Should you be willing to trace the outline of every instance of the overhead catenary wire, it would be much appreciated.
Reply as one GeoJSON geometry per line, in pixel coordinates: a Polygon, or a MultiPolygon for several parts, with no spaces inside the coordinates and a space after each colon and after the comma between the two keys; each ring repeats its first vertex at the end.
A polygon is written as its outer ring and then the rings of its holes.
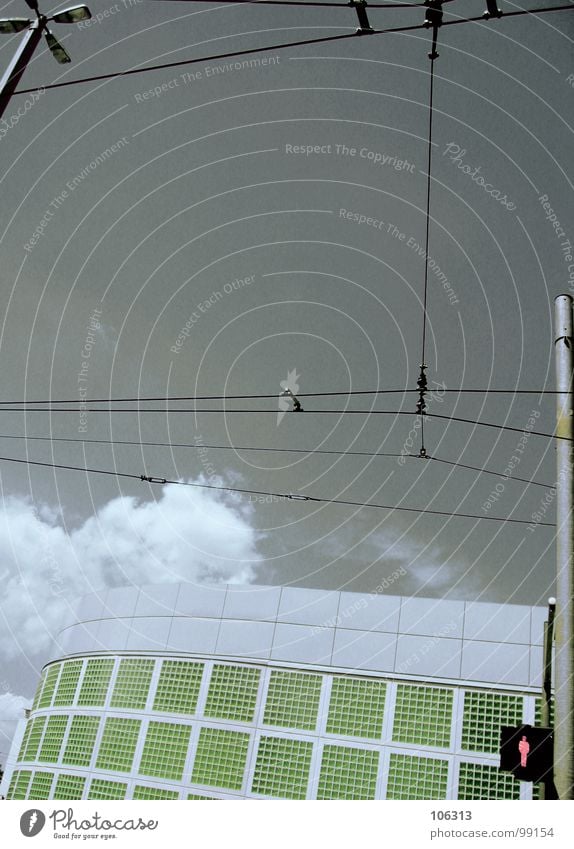
{"type": "MultiPolygon", "coordinates": [[[[339,41],[352,38],[361,37],[357,32],[341,34],[272,45],[222,53],[144,67],[133,68],[48,84],[36,87],[15,90],[12,96],[38,92],[92,82],[97,82],[144,73],[212,61],[301,46],[339,41]]],[[[540,14],[549,12],[574,10],[574,5],[562,5],[550,7],[544,7],[528,10],[522,10],[505,13],[501,18],[493,18],[492,21],[498,21],[515,16],[540,14]]],[[[379,30],[373,29],[369,34],[374,36],[395,33],[419,31],[426,31],[424,24],[408,26],[395,27],[379,30]]],[[[443,21],[442,26],[450,26],[468,23],[475,23],[490,24],[481,15],[473,17],[443,21]]]]}
{"type": "MultiPolygon", "coordinates": [[[[190,443],[124,440],[84,439],[76,437],[59,437],[0,434],[0,439],[18,439],[28,441],[46,441],[52,443],[56,442],[118,446],[182,448],[200,450],[222,450],[238,452],[290,454],[309,456],[322,455],[376,458],[380,457],[391,458],[406,457],[410,459],[420,459],[419,455],[390,452],[377,452],[349,450],[287,448],[270,446],[262,447],[252,446],[207,444],[202,442],[190,443]]],[[[493,470],[449,460],[432,455],[427,455],[425,459],[494,476],[513,481],[545,488],[551,488],[555,485],[517,476],[511,476],[493,470]]]]}
{"type": "MultiPolygon", "coordinates": [[[[295,493],[283,493],[209,484],[178,480],[172,480],[160,477],[93,468],[43,462],[20,458],[0,457],[0,462],[5,462],[63,470],[82,472],[86,474],[96,474],[146,482],[152,485],[156,484],[163,485],[171,484],[209,490],[271,497],[284,500],[330,504],[404,512],[442,516],[450,518],[462,518],[525,525],[531,524],[531,520],[515,519],[511,518],[433,510],[422,508],[388,505],[372,502],[365,502],[340,499],[334,499],[295,493]]],[[[537,522],[537,526],[555,527],[555,523],[537,522]]]]}
{"type": "MultiPolygon", "coordinates": [[[[85,407],[83,401],[81,406],[82,412],[115,414],[124,413],[158,413],[171,415],[176,414],[222,414],[226,416],[235,414],[268,415],[277,415],[277,411],[267,409],[187,408],[170,409],[166,408],[99,408],[85,407]]],[[[433,418],[512,432],[521,433],[548,438],[569,440],[569,437],[559,435],[555,433],[545,432],[454,416],[435,413],[426,413],[427,418],[433,418]]],[[[413,411],[397,410],[351,410],[347,409],[331,410],[306,410],[298,411],[297,416],[324,415],[368,415],[414,416],[413,411]]],[[[29,407],[23,406],[14,408],[10,407],[2,407],[2,412],[17,412],[21,413],[38,412],[54,414],[59,413],[78,413],[78,408],[67,408],[29,407]]]]}
{"type": "MultiPolygon", "coordinates": [[[[235,400],[254,400],[277,399],[281,393],[271,393],[191,395],[172,396],[168,395],[158,396],[140,396],[110,397],[82,399],[82,403],[110,403],[193,401],[216,400],[222,401],[235,400]]],[[[438,393],[473,394],[549,395],[561,394],[556,390],[534,389],[522,390],[516,389],[482,388],[448,388],[440,384],[436,389],[438,393]]],[[[397,389],[354,390],[334,391],[306,392],[298,391],[297,397],[347,397],[362,395],[378,395],[414,393],[420,391],[415,388],[401,388],[397,389]]],[[[59,399],[23,400],[0,401],[0,409],[4,406],[35,404],[68,404],[79,403],[79,399],[77,398],[59,399]]]]}

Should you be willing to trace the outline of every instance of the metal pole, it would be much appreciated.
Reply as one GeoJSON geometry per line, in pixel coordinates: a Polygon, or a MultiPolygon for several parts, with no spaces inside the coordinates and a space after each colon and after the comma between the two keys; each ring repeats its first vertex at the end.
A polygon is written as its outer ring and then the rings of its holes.
{"type": "Polygon", "coordinates": [[[560,800],[574,800],[574,559],[573,555],[574,533],[573,511],[574,495],[573,399],[572,388],[573,364],[573,327],[572,298],[568,295],[561,295],[555,298],[556,337],[555,342],[557,397],[556,451],[557,457],[557,527],[556,532],[557,554],[556,596],[555,710],[554,737],[554,781],[560,800]]]}
{"type": "MultiPolygon", "coordinates": [[[[548,619],[544,624],[543,674],[541,710],[540,714],[541,720],[540,725],[547,728],[550,727],[551,699],[552,695],[552,655],[553,641],[554,621],[556,605],[556,599],[550,598],[548,601],[548,619]]],[[[549,785],[551,782],[551,778],[542,782],[540,786],[539,798],[544,799],[553,797],[549,785]]]]}
{"type": "Polygon", "coordinates": [[[0,80],[0,119],[1,119],[20,80],[41,38],[46,19],[41,17],[32,23],[30,28],[22,39],[14,56],[0,80]]]}

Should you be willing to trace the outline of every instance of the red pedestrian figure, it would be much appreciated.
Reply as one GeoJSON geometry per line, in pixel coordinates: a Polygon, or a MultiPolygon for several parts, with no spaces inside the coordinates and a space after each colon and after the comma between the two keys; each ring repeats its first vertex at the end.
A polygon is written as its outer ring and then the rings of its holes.
{"type": "Polygon", "coordinates": [[[520,763],[521,767],[526,767],[527,763],[527,758],[530,751],[530,745],[527,740],[526,736],[522,736],[522,738],[518,745],[518,747],[521,757],[520,763]]]}

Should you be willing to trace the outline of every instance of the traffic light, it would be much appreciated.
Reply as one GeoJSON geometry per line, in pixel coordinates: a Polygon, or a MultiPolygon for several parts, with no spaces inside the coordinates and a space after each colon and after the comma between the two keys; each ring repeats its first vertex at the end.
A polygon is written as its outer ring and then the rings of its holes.
{"type": "Polygon", "coordinates": [[[551,728],[533,727],[529,725],[522,725],[518,727],[502,727],[500,745],[500,770],[511,772],[518,780],[538,783],[542,781],[549,781],[552,775],[553,755],[553,736],[551,728]]]}

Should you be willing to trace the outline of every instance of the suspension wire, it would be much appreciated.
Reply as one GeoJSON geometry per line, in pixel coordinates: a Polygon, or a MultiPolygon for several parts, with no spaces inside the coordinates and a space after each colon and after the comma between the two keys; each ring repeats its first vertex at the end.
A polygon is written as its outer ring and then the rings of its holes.
{"type": "MultiPolygon", "coordinates": [[[[379,458],[377,457],[392,458],[407,457],[413,459],[419,459],[418,455],[391,452],[340,450],[328,449],[301,449],[278,447],[261,447],[255,446],[210,444],[125,440],[83,439],[76,437],[60,437],[20,435],[16,434],[0,434],[0,439],[19,439],[29,441],[46,441],[52,443],[62,442],[66,443],[91,444],[118,446],[122,445],[142,447],[157,447],[216,450],[230,450],[237,453],[241,451],[255,453],[285,453],[309,456],[322,455],[379,458]]],[[[456,467],[531,485],[552,489],[555,485],[517,476],[509,476],[504,473],[455,461],[452,461],[429,454],[426,459],[456,467]]]]}
{"type": "MultiPolygon", "coordinates": [[[[241,409],[181,408],[177,409],[159,408],[122,408],[118,409],[106,408],[86,408],[85,413],[129,413],[196,414],[222,414],[226,415],[237,414],[270,415],[277,415],[277,410],[261,409],[241,409]]],[[[460,417],[435,413],[426,413],[427,417],[491,428],[518,433],[526,433],[537,436],[573,441],[570,437],[560,435],[556,433],[542,432],[512,426],[460,417]]],[[[378,415],[413,416],[412,412],[404,410],[358,410],[341,409],[337,410],[305,410],[304,415],[378,415]]],[[[32,408],[20,407],[18,408],[2,408],[2,412],[47,412],[51,414],[62,413],[77,413],[79,408],[32,408]]]]}
{"type": "MultiPolygon", "coordinates": [[[[261,394],[198,395],[186,396],[144,396],[89,398],[81,403],[102,403],[155,402],[193,401],[216,400],[220,401],[239,400],[274,399],[280,397],[280,392],[261,394]]],[[[449,388],[441,385],[440,394],[448,393],[465,394],[499,394],[526,395],[557,395],[561,393],[557,390],[540,390],[460,388],[449,388]]],[[[324,397],[370,395],[403,394],[418,392],[418,389],[401,388],[403,389],[394,389],[362,390],[306,392],[297,392],[298,397],[324,397]]],[[[5,406],[35,404],[70,404],[79,403],[78,397],[68,399],[53,399],[0,401],[0,407],[5,406]]]]}
{"type": "MultiPolygon", "coordinates": [[[[12,96],[37,92],[91,82],[95,82],[159,70],[251,54],[341,40],[358,37],[358,33],[354,32],[333,36],[329,36],[236,51],[167,63],[158,64],[141,68],[134,68],[81,78],[64,81],[26,89],[19,89],[13,92],[12,96]]],[[[517,16],[538,14],[557,11],[574,11],[574,5],[560,5],[551,7],[546,7],[508,12],[503,15],[502,19],[517,16]]],[[[378,35],[401,32],[410,32],[425,29],[424,25],[407,26],[388,28],[380,30],[373,29],[371,35],[378,35]]],[[[481,14],[480,16],[444,21],[442,26],[450,26],[469,23],[487,23],[481,14]]],[[[502,20],[494,17],[493,21],[502,20]]]]}
{"type": "MultiPolygon", "coordinates": [[[[171,484],[218,491],[269,496],[284,500],[311,502],[373,508],[385,510],[444,516],[450,518],[456,517],[516,524],[531,524],[530,520],[515,519],[507,517],[500,517],[432,510],[424,508],[404,507],[393,505],[386,505],[373,502],[363,502],[339,499],[323,498],[294,493],[281,493],[209,484],[202,484],[194,482],[170,479],[142,474],[137,474],[93,468],[43,462],[26,459],[5,457],[0,457],[0,462],[8,462],[30,466],[34,466],[103,475],[118,478],[126,478],[154,484],[164,485],[171,484]]],[[[556,523],[540,522],[536,524],[554,528],[556,523]]]]}

